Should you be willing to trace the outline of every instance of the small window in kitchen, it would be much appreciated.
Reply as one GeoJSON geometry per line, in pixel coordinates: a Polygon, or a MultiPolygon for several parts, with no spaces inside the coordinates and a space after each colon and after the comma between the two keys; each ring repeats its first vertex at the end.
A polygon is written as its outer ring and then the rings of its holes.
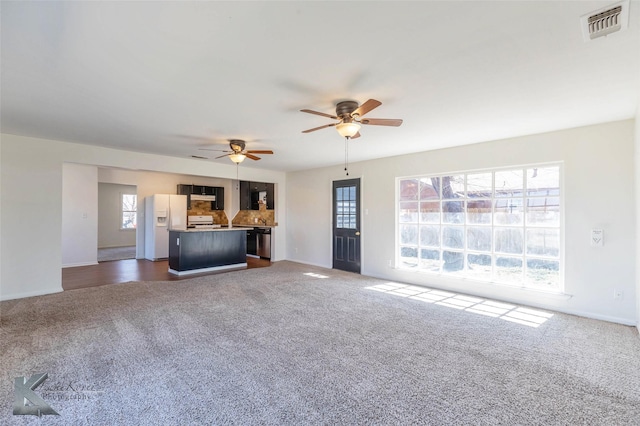
{"type": "Polygon", "coordinates": [[[130,229],[136,229],[137,225],[137,194],[121,194],[121,229],[125,230],[130,229]]]}

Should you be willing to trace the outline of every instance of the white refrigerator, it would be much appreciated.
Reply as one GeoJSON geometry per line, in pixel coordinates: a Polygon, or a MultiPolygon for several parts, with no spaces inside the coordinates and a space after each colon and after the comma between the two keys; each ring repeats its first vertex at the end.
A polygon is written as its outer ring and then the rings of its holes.
{"type": "Polygon", "coordinates": [[[168,259],[169,243],[169,230],[187,230],[187,195],[163,194],[155,194],[145,198],[145,259],[151,260],[168,259]]]}

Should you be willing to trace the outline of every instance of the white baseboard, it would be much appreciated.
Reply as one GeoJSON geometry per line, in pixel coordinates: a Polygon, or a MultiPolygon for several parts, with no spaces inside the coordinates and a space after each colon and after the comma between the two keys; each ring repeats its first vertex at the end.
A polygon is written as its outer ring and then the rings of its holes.
{"type": "Polygon", "coordinates": [[[63,264],[62,267],[63,268],[74,267],[85,266],[96,265],[99,263],[96,261],[92,261],[90,262],[83,262],[67,264],[63,264]]]}
{"type": "Polygon", "coordinates": [[[310,262],[294,259],[281,259],[297,263],[313,266],[319,267],[327,269],[333,269],[332,266],[333,265],[326,265],[310,262]]]}
{"type": "Polygon", "coordinates": [[[61,287],[54,291],[44,290],[29,292],[20,293],[8,295],[3,295],[5,294],[0,295],[0,301],[12,300],[45,295],[58,293],[64,291],[61,287]]]}

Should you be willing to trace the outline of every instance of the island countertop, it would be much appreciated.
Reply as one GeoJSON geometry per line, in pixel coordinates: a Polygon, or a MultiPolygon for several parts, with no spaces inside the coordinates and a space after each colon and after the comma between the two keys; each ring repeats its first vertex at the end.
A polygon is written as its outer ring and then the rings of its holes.
{"type": "Polygon", "coordinates": [[[208,228],[188,228],[187,230],[179,231],[179,230],[175,232],[215,232],[236,231],[240,231],[249,229],[253,229],[253,227],[243,226],[235,226],[231,227],[208,228]]]}

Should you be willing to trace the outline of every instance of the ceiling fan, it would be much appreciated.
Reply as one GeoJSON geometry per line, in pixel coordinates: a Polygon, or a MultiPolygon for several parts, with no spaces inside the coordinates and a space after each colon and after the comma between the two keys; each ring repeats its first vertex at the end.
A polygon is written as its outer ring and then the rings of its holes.
{"type": "Polygon", "coordinates": [[[249,158],[253,160],[260,160],[261,158],[252,154],[273,154],[273,150],[245,150],[245,141],[237,139],[229,139],[229,145],[232,151],[226,150],[219,150],[203,148],[200,148],[201,150],[212,151],[228,152],[229,153],[214,158],[217,159],[229,156],[228,157],[235,163],[238,164],[242,162],[245,158],[249,158]]]}
{"type": "Polygon", "coordinates": [[[401,125],[403,121],[402,119],[391,119],[363,118],[364,115],[381,105],[381,102],[373,99],[369,99],[360,106],[356,101],[345,101],[339,102],[336,106],[336,114],[333,115],[306,109],[299,110],[303,112],[318,115],[334,119],[339,121],[303,131],[302,133],[309,133],[321,129],[335,126],[339,134],[348,139],[352,139],[360,137],[359,131],[362,125],[372,125],[393,126],[397,127],[401,125]]]}

